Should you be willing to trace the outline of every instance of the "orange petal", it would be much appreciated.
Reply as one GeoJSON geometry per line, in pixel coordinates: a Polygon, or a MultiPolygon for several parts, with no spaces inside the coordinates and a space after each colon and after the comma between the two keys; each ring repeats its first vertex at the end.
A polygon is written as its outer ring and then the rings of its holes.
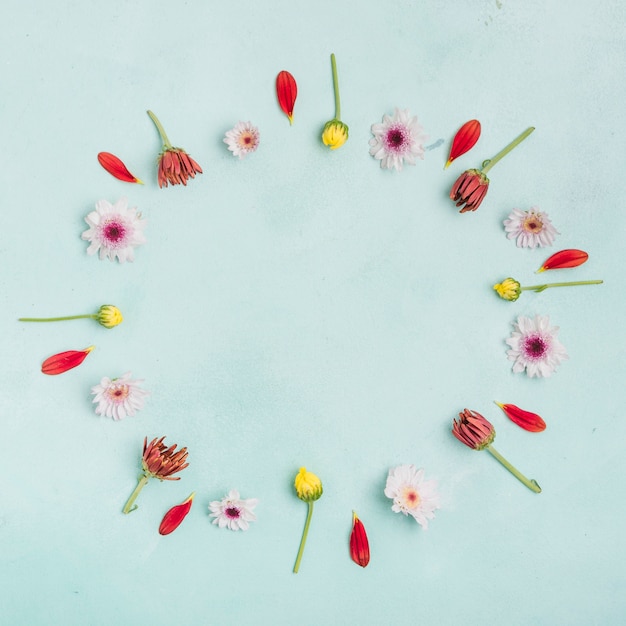
{"type": "Polygon", "coordinates": [[[496,402],[496,403],[515,424],[528,431],[533,432],[540,432],[546,429],[546,423],[539,415],[522,409],[512,404],[503,404],[496,402]]]}
{"type": "Polygon", "coordinates": [[[369,544],[365,528],[355,513],[353,511],[353,527],[350,539],[350,550],[353,561],[362,567],[366,567],[370,560],[370,553],[369,544]]]}
{"type": "Polygon", "coordinates": [[[542,272],[546,270],[576,267],[585,263],[588,259],[588,254],[582,250],[572,249],[567,249],[558,252],[549,257],[539,269],[536,273],[542,272]]]}
{"type": "Polygon", "coordinates": [[[184,502],[171,508],[165,515],[159,527],[159,533],[162,535],[167,535],[174,531],[182,522],[190,510],[195,493],[194,491],[184,502]]]}
{"type": "Polygon", "coordinates": [[[58,375],[78,366],[83,362],[86,357],[95,347],[91,346],[84,350],[78,351],[73,350],[64,352],[51,356],[43,362],[41,370],[44,374],[51,375],[58,375]]]}
{"type": "Polygon", "coordinates": [[[100,152],[98,155],[98,160],[104,169],[116,178],[123,181],[127,182],[143,184],[143,182],[132,174],[121,160],[113,154],[106,152],[100,152]]]}
{"type": "Polygon", "coordinates": [[[290,123],[293,123],[293,111],[297,95],[297,85],[294,77],[287,71],[282,70],[278,75],[276,81],[276,88],[279,104],[284,113],[288,116],[290,123]]]}
{"type": "Polygon", "coordinates": [[[470,120],[463,125],[456,134],[453,140],[448,160],[444,168],[447,168],[455,159],[469,151],[476,143],[480,137],[481,127],[479,120],[470,120]]]}

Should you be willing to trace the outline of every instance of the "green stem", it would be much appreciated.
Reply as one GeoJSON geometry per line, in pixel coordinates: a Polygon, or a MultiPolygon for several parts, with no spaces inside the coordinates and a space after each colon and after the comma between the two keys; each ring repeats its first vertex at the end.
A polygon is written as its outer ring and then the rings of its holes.
{"type": "Polygon", "coordinates": [[[541,489],[537,482],[533,479],[529,479],[522,474],[502,456],[490,445],[486,447],[486,448],[491,455],[497,460],[511,473],[521,482],[535,493],[541,493],[541,489]]]}
{"type": "Polygon", "coordinates": [[[340,98],[340,94],[339,90],[337,69],[336,65],[336,61],[334,53],[331,53],[331,59],[332,73],[335,98],[335,119],[340,120],[341,111],[340,98]]]}
{"type": "Polygon", "coordinates": [[[552,283],[539,285],[520,287],[520,291],[524,291],[526,290],[530,291],[541,292],[548,288],[553,287],[575,286],[580,285],[585,285],[602,284],[604,280],[592,280],[588,281],[578,281],[568,282],[552,283]]]}
{"type": "Polygon", "coordinates": [[[530,127],[520,135],[492,158],[483,162],[481,172],[485,174],[500,160],[505,156],[534,131],[535,129],[534,127],[530,127]]]}
{"type": "Polygon", "coordinates": [[[160,122],[156,116],[152,111],[148,110],[147,112],[150,117],[154,123],[160,135],[165,149],[171,149],[172,145],[170,142],[168,137],[163,127],[160,122]]]}
{"type": "Polygon", "coordinates": [[[300,544],[299,549],[293,571],[293,573],[298,573],[306,541],[313,512],[314,505],[314,501],[310,501],[312,502],[308,502],[308,512],[303,533],[300,544]]]}
{"type": "Polygon", "coordinates": [[[139,507],[137,505],[133,506],[136,499],[143,488],[148,482],[150,476],[143,474],[140,478],[136,487],[126,503],[123,509],[123,513],[127,514],[133,511],[139,507]]]}
{"type": "Polygon", "coordinates": [[[19,318],[18,321],[27,322],[49,322],[70,320],[79,319],[88,319],[86,318],[95,319],[99,318],[97,314],[86,314],[84,315],[80,315],[68,316],[49,318],[19,318]]]}

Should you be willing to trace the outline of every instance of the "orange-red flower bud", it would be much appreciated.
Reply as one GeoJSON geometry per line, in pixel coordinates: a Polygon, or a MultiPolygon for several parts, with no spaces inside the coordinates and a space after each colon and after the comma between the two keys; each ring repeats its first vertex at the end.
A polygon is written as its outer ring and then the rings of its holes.
{"type": "Polygon", "coordinates": [[[51,375],[58,375],[78,366],[83,362],[86,357],[94,348],[94,346],[90,346],[84,350],[78,351],[73,350],[64,352],[51,356],[43,362],[41,370],[44,374],[51,375]]]}
{"type": "Polygon", "coordinates": [[[539,269],[537,273],[552,269],[572,268],[584,264],[588,259],[588,254],[582,250],[572,249],[567,249],[558,252],[549,257],[539,269]]]}
{"type": "Polygon", "coordinates": [[[146,436],[144,443],[142,465],[146,473],[161,480],[180,480],[180,477],[173,477],[174,474],[183,470],[189,465],[186,461],[188,454],[186,446],[176,452],[177,444],[167,447],[163,442],[166,437],[155,438],[148,444],[146,436]]]}
{"type": "Polygon", "coordinates": [[[182,522],[190,510],[195,493],[194,491],[184,502],[171,508],[165,515],[159,527],[159,533],[162,535],[167,535],[174,531],[182,522]]]}
{"type": "Polygon", "coordinates": [[[480,137],[481,127],[479,120],[470,120],[463,125],[455,135],[450,151],[448,160],[445,165],[444,169],[448,167],[455,159],[469,151],[476,143],[480,137]]]}
{"type": "Polygon", "coordinates": [[[276,88],[279,105],[288,118],[291,125],[293,122],[293,111],[297,95],[297,86],[294,76],[287,71],[283,70],[278,75],[276,81],[276,88]]]}
{"type": "Polygon", "coordinates": [[[365,529],[355,512],[353,512],[353,526],[350,538],[350,548],[352,560],[363,568],[367,566],[370,560],[370,551],[368,539],[365,529]]]}
{"type": "Polygon", "coordinates": [[[457,207],[464,205],[459,212],[475,211],[481,204],[488,190],[489,180],[485,174],[478,170],[474,169],[470,169],[460,175],[454,184],[450,193],[450,198],[455,202],[457,207]]]}
{"type": "Polygon", "coordinates": [[[502,409],[509,419],[522,428],[531,432],[540,432],[546,429],[546,423],[539,415],[522,409],[512,404],[495,403],[502,409]]]}
{"type": "Polygon", "coordinates": [[[467,446],[476,450],[481,450],[490,445],[493,441],[495,437],[495,430],[492,424],[480,414],[465,408],[459,415],[459,421],[453,419],[453,426],[452,431],[455,437],[467,446]]]}

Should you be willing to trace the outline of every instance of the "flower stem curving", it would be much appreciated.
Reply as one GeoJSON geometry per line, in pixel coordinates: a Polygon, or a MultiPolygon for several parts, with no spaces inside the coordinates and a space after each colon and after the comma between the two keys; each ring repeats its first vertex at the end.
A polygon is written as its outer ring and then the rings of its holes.
{"type": "Polygon", "coordinates": [[[83,314],[85,315],[64,316],[60,317],[46,318],[19,318],[18,321],[27,322],[50,322],[70,320],[79,319],[98,319],[98,314],[83,314]]]}
{"type": "Polygon", "coordinates": [[[528,286],[520,287],[520,291],[527,291],[541,292],[551,287],[561,287],[568,286],[587,285],[602,284],[604,280],[591,280],[587,281],[581,281],[565,282],[544,284],[540,285],[528,286]]]}
{"type": "Polygon", "coordinates": [[[340,120],[341,112],[340,95],[338,81],[338,76],[336,62],[335,54],[331,53],[331,59],[332,73],[335,98],[335,119],[340,120]]]}
{"type": "Polygon", "coordinates": [[[488,445],[485,449],[511,473],[521,482],[531,490],[536,493],[541,493],[541,488],[534,479],[528,479],[511,464],[492,446],[488,445]]]}
{"type": "Polygon", "coordinates": [[[530,127],[521,134],[513,141],[507,145],[504,149],[497,153],[494,157],[483,162],[481,172],[486,175],[489,170],[499,161],[531,134],[535,129],[534,127],[530,127]]]}
{"type": "Polygon", "coordinates": [[[163,127],[160,122],[156,116],[152,111],[148,110],[147,112],[150,117],[157,128],[162,140],[165,149],[171,149],[172,145],[170,142],[168,137],[163,127]]]}
{"type": "Polygon", "coordinates": [[[304,529],[299,548],[296,560],[293,571],[293,573],[298,573],[306,542],[310,524],[313,512],[314,505],[314,501],[308,501],[308,511],[304,529]]]}
{"type": "Polygon", "coordinates": [[[136,499],[143,488],[147,484],[149,480],[149,475],[143,474],[139,479],[138,484],[126,503],[123,509],[123,514],[128,514],[138,508],[137,504],[133,506],[136,499]]]}

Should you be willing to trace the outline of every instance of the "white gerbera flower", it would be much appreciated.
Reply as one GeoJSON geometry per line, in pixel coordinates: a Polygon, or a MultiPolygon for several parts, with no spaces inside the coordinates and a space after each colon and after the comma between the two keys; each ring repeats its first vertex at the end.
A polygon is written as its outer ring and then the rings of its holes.
{"type": "Polygon", "coordinates": [[[240,122],[236,124],[234,128],[226,132],[223,142],[228,145],[228,149],[236,156],[242,159],[249,153],[256,151],[260,142],[260,134],[257,127],[253,126],[251,122],[240,122]]]}
{"type": "Polygon", "coordinates": [[[380,168],[402,170],[404,160],[411,165],[415,165],[415,157],[424,158],[424,151],[423,142],[428,138],[423,133],[423,128],[418,122],[417,116],[411,117],[409,111],[396,109],[393,117],[383,115],[383,123],[371,125],[371,130],[374,138],[370,139],[370,155],[381,161],[380,168]]]}
{"type": "Polygon", "coordinates": [[[531,207],[530,211],[522,211],[518,209],[513,209],[508,218],[503,222],[509,239],[516,239],[516,243],[517,247],[525,247],[530,248],[552,246],[555,237],[558,233],[548,216],[545,212],[541,212],[538,207],[531,207]]]}
{"type": "Polygon", "coordinates": [[[99,403],[95,410],[96,414],[120,420],[128,416],[134,416],[137,411],[143,409],[145,397],[150,393],[139,386],[144,380],[131,380],[131,372],[126,372],[122,377],[111,379],[105,376],[98,385],[92,387],[91,392],[94,396],[93,403],[99,403]]]}
{"type": "Polygon", "coordinates": [[[534,320],[524,316],[519,316],[517,320],[513,325],[514,329],[510,338],[505,341],[512,348],[507,351],[508,359],[514,361],[513,372],[518,373],[525,371],[529,377],[549,377],[562,361],[569,358],[565,348],[557,339],[558,327],[550,327],[548,316],[535,315],[534,320]]]}
{"type": "Polygon", "coordinates": [[[428,519],[434,519],[434,510],[440,508],[440,502],[436,487],[436,482],[432,480],[424,480],[424,469],[417,470],[413,464],[398,466],[389,470],[384,495],[393,500],[392,511],[412,516],[425,530],[428,526],[428,519]]]}
{"type": "Polygon", "coordinates": [[[252,512],[258,503],[258,499],[240,499],[240,493],[236,490],[232,490],[220,501],[214,501],[209,504],[210,516],[214,518],[212,523],[217,525],[221,528],[228,528],[233,531],[242,530],[247,530],[250,522],[256,521],[256,515],[252,512]]]}
{"type": "Polygon", "coordinates": [[[90,242],[87,252],[90,256],[99,251],[100,260],[108,257],[113,262],[116,256],[120,263],[134,260],[134,248],[146,242],[143,230],[147,221],[141,219],[141,215],[135,207],[128,208],[128,202],[126,198],[121,198],[113,205],[105,200],[99,200],[96,204],[96,210],[91,212],[84,219],[90,228],[81,234],[81,238],[90,242]]]}

